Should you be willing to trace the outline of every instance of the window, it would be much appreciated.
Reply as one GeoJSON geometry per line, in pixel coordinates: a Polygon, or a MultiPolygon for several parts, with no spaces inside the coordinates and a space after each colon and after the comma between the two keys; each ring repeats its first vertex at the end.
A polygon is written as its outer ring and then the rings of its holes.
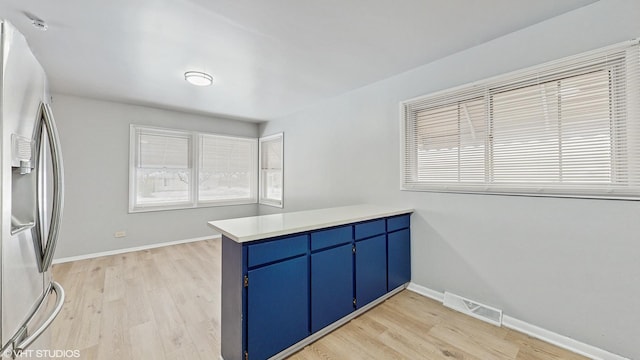
{"type": "Polygon", "coordinates": [[[131,212],[223,205],[255,203],[257,199],[256,193],[257,181],[257,140],[253,139],[138,126],[131,124],[130,173],[130,185],[129,208],[131,212]]]}
{"type": "Polygon", "coordinates": [[[190,205],[192,197],[190,184],[193,177],[193,169],[191,165],[191,151],[192,143],[190,134],[166,130],[137,128],[134,133],[135,139],[135,183],[134,202],[137,207],[182,206],[190,205]]]}
{"type": "Polygon", "coordinates": [[[259,139],[260,155],[260,203],[279,207],[283,207],[283,133],[277,134],[259,139]]]}
{"type": "Polygon", "coordinates": [[[241,138],[204,134],[200,134],[200,143],[199,184],[199,202],[206,202],[231,203],[240,201],[249,202],[255,202],[256,172],[256,140],[241,138]]]}
{"type": "Polygon", "coordinates": [[[638,42],[634,41],[562,60],[466,86],[411,100],[402,103],[404,131],[402,185],[405,190],[497,193],[533,195],[621,198],[640,198],[640,170],[637,164],[640,154],[640,57],[638,42]]]}

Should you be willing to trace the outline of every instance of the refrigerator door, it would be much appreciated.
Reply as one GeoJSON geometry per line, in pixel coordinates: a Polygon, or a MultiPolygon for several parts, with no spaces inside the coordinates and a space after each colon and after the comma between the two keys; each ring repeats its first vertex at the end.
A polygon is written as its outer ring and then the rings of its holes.
{"type": "Polygon", "coordinates": [[[0,117],[0,193],[2,210],[0,214],[1,234],[0,261],[1,282],[0,291],[1,324],[0,331],[0,346],[3,350],[25,348],[34,342],[50,324],[62,307],[64,293],[59,284],[52,282],[49,268],[55,247],[62,207],[62,171],[57,134],[51,113],[45,98],[46,80],[44,71],[33,55],[24,37],[7,22],[0,22],[2,32],[1,37],[2,68],[0,74],[0,117]],[[54,292],[57,296],[52,310],[48,304],[54,292]]]}
{"type": "Polygon", "coordinates": [[[12,166],[13,158],[16,154],[12,145],[12,135],[25,139],[32,139],[40,104],[44,95],[45,75],[39,64],[32,54],[24,38],[9,23],[3,22],[2,27],[2,111],[0,181],[2,204],[1,220],[2,228],[2,285],[1,289],[2,325],[2,346],[13,335],[36,307],[44,291],[44,274],[39,271],[39,265],[30,224],[36,224],[36,190],[37,180],[35,172],[20,174],[20,168],[12,166]]]}

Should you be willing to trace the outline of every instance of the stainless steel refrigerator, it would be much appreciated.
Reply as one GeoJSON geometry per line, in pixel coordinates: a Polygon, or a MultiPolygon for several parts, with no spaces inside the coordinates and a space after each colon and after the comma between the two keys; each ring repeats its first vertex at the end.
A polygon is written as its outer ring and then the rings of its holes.
{"type": "Polygon", "coordinates": [[[0,19],[2,66],[0,74],[0,196],[2,206],[0,220],[1,229],[0,266],[0,334],[1,358],[10,358],[20,351],[27,355],[37,347],[41,353],[34,357],[47,358],[48,335],[45,331],[61,310],[64,299],[64,292],[61,286],[53,280],[50,269],[58,237],[63,205],[63,171],[59,141],[50,106],[46,75],[24,38],[10,23],[0,19]]]}

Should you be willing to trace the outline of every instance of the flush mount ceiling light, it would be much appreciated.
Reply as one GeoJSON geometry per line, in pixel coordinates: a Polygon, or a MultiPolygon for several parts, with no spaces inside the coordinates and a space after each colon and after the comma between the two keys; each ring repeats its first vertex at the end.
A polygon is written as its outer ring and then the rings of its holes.
{"type": "Polygon", "coordinates": [[[194,85],[199,86],[208,86],[212,85],[213,81],[213,77],[207,73],[196,71],[188,71],[184,73],[185,80],[194,85]]]}

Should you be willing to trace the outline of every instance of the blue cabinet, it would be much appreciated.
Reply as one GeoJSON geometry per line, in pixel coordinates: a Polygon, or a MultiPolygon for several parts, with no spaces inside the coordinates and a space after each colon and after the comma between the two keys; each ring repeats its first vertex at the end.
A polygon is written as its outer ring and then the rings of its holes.
{"type": "Polygon", "coordinates": [[[352,244],[350,243],[338,247],[311,254],[311,331],[315,332],[343,317],[353,311],[353,259],[352,244]]]}
{"type": "Polygon", "coordinates": [[[362,222],[296,233],[278,237],[240,243],[223,236],[222,245],[222,303],[221,346],[222,356],[225,360],[266,359],[298,343],[310,335],[342,320],[357,310],[410,281],[410,245],[409,214],[399,216],[378,218],[362,222]]]}
{"type": "Polygon", "coordinates": [[[281,351],[309,335],[308,260],[307,255],[248,271],[247,302],[247,350],[253,359],[265,359],[281,351]]]}
{"type": "Polygon", "coordinates": [[[378,235],[378,236],[356,242],[355,247],[355,267],[356,303],[358,309],[383,295],[387,292],[387,275],[386,270],[387,266],[386,251],[386,235],[378,235]]]}
{"type": "Polygon", "coordinates": [[[353,311],[353,299],[354,295],[353,282],[353,226],[342,226],[330,229],[315,231],[310,234],[311,240],[310,246],[311,250],[311,331],[315,332],[343,317],[353,311]]]}
{"type": "Polygon", "coordinates": [[[388,262],[388,283],[387,290],[390,291],[409,282],[411,278],[410,245],[410,228],[406,228],[388,234],[388,250],[387,254],[388,262]]]}

